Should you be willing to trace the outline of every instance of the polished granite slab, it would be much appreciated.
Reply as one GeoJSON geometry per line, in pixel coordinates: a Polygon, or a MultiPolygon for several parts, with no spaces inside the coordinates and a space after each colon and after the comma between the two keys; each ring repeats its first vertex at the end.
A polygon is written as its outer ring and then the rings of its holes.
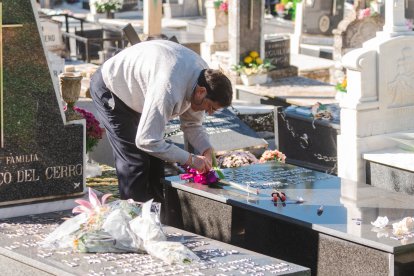
{"type": "Polygon", "coordinates": [[[0,220],[0,266],[2,270],[1,275],[110,275],[243,275],[310,275],[310,269],[230,245],[171,227],[163,227],[169,241],[179,241],[192,250],[201,259],[188,265],[180,264],[169,265],[147,254],[127,253],[78,253],[63,249],[51,250],[40,246],[39,242],[67,218],[72,215],[68,212],[55,212],[51,213],[0,220]]]}
{"type": "Polygon", "coordinates": [[[414,202],[411,196],[384,190],[365,184],[357,183],[319,172],[287,164],[271,162],[263,164],[259,164],[243,167],[223,170],[227,180],[261,190],[258,195],[250,194],[237,189],[212,185],[208,186],[183,181],[176,177],[167,178],[168,184],[174,188],[256,213],[311,229],[318,232],[393,254],[397,254],[414,251],[414,233],[403,236],[393,236],[391,224],[399,221],[408,216],[414,216],[414,202]],[[284,203],[273,203],[271,195],[274,189],[279,189],[286,193],[288,200],[284,203]],[[389,225],[383,229],[374,228],[371,224],[379,216],[387,216],[390,221],[389,225]],[[303,197],[304,203],[297,203],[297,197],[303,197]]]}

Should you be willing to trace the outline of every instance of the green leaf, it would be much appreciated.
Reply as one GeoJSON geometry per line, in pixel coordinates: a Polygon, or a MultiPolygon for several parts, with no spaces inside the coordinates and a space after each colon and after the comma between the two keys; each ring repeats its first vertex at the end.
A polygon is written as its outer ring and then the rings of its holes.
{"type": "Polygon", "coordinates": [[[213,169],[217,174],[219,178],[220,179],[224,179],[225,177],[224,175],[218,166],[215,153],[214,154],[214,150],[212,150],[212,165],[213,165],[212,167],[213,169]]]}
{"type": "Polygon", "coordinates": [[[213,169],[217,174],[220,180],[221,179],[225,179],[225,177],[223,173],[220,169],[221,168],[215,167],[213,167],[213,169]]]}

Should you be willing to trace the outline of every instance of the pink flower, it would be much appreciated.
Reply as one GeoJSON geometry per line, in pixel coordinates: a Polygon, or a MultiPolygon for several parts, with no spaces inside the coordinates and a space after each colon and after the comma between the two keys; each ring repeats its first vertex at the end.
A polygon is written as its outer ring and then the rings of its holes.
{"type": "Polygon", "coordinates": [[[228,13],[228,3],[225,1],[221,3],[219,7],[219,10],[224,12],[227,13],[228,13]]]}
{"type": "Polygon", "coordinates": [[[89,201],[84,200],[82,199],[78,199],[74,201],[80,205],[75,207],[74,207],[72,211],[74,213],[81,213],[85,212],[91,214],[89,215],[94,215],[95,213],[99,213],[105,206],[106,200],[113,194],[106,194],[102,196],[101,200],[99,200],[97,196],[90,187],[88,188],[89,194],[89,201]]]}
{"type": "Polygon", "coordinates": [[[197,183],[205,185],[211,184],[217,182],[218,178],[215,171],[213,170],[210,171],[205,173],[201,173],[197,172],[194,168],[187,167],[186,169],[186,173],[181,175],[180,174],[180,179],[183,180],[189,180],[195,182],[193,183],[197,183]]]}
{"type": "Polygon", "coordinates": [[[369,8],[365,8],[367,9],[363,9],[359,11],[359,14],[358,19],[360,19],[360,20],[366,17],[369,17],[371,14],[371,9],[369,8]]]}
{"type": "Polygon", "coordinates": [[[286,156],[281,152],[277,150],[266,150],[262,155],[259,161],[261,163],[263,163],[267,161],[272,161],[274,160],[283,163],[285,162],[286,156]]]}
{"type": "Polygon", "coordinates": [[[92,148],[98,144],[99,139],[102,139],[103,131],[103,130],[100,126],[100,124],[93,114],[81,108],[75,106],[73,109],[83,117],[86,121],[86,151],[88,152],[92,150],[92,148]]]}

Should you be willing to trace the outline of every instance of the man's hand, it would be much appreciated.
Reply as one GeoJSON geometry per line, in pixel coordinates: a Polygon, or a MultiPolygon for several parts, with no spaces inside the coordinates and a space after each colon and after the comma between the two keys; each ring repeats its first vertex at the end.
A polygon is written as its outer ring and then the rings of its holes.
{"type": "Polygon", "coordinates": [[[202,155],[209,161],[210,167],[213,165],[212,160],[213,152],[213,148],[208,148],[208,149],[204,151],[202,155]]]}
{"type": "Polygon", "coordinates": [[[193,160],[193,168],[195,168],[198,172],[203,173],[210,171],[212,166],[211,161],[211,157],[210,160],[204,156],[198,156],[194,155],[193,160]]]}

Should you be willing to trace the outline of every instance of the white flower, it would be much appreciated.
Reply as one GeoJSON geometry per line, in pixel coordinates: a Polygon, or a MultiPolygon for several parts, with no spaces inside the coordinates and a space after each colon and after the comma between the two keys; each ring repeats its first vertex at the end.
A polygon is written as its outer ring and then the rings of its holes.
{"type": "Polygon", "coordinates": [[[121,9],[123,4],[123,0],[95,0],[94,4],[98,12],[115,11],[121,9]]]}
{"type": "Polygon", "coordinates": [[[389,221],[387,217],[385,215],[384,217],[378,216],[378,217],[375,222],[371,222],[372,225],[379,228],[383,228],[387,225],[389,221]]]}
{"type": "Polygon", "coordinates": [[[414,221],[412,217],[405,217],[404,219],[399,222],[395,223],[393,223],[393,234],[399,236],[397,235],[402,235],[407,234],[414,229],[414,221]]]}

